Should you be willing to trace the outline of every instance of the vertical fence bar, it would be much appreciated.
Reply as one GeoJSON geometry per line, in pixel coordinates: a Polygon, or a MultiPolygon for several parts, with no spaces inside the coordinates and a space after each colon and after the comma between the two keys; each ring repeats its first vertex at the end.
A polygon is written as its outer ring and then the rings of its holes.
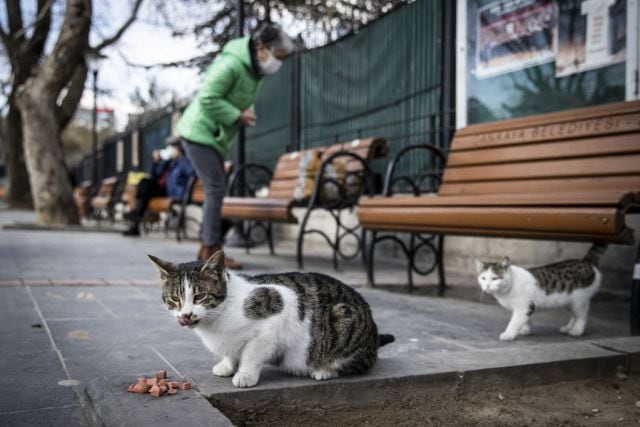
{"type": "Polygon", "coordinates": [[[301,103],[300,87],[301,65],[300,54],[299,52],[295,52],[292,57],[291,86],[291,144],[290,151],[296,151],[300,150],[301,126],[300,101],[301,103]]]}
{"type": "Polygon", "coordinates": [[[444,149],[448,147],[451,139],[452,129],[452,112],[454,104],[455,95],[454,86],[455,64],[455,57],[454,53],[455,45],[455,35],[456,19],[455,2],[448,0],[442,0],[441,10],[442,24],[441,32],[442,30],[441,83],[441,102],[440,109],[441,113],[440,126],[440,148],[444,149]]]}
{"type": "MultiPolygon", "coordinates": [[[[235,156],[236,168],[240,169],[245,165],[246,154],[245,150],[246,146],[246,136],[244,126],[239,126],[237,137],[235,156]]],[[[244,33],[244,25],[245,17],[243,0],[237,0],[235,5],[236,15],[236,37],[242,37],[244,33]]],[[[239,179],[238,192],[239,192],[238,196],[244,196],[245,178],[244,170],[240,170],[238,178],[239,179]]]]}

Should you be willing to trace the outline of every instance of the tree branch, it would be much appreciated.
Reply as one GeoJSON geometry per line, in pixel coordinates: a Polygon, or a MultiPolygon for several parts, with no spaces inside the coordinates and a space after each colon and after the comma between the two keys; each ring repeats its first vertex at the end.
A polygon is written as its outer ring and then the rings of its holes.
{"type": "MultiPolygon", "coordinates": [[[[18,32],[14,34],[14,37],[23,37],[27,32],[29,28],[35,28],[33,36],[32,35],[31,39],[43,37],[41,34],[35,34],[38,30],[39,24],[44,20],[49,22],[50,25],[51,21],[51,6],[53,6],[54,0],[38,0],[38,13],[32,23],[28,25],[21,28],[18,32]]],[[[47,24],[47,29],[46,33],[49,34],[49,29],[47,24]]]]}
{"type": "Polygon", "coordinates": [[[22,14],[20,0],[6,0],[6,7],[9,26],[9,33],[11,37],[17,40],[21,38],[21,36],[16,36],[23,27],[22,14]]]}
{"type": "Polygon", "coordinates": [[[108,38],[104,40],[96,46],[91,48],[91,49],[95,51],[99,51],[112,44],[118,41],[119,39],[133,22],[136,20],[137,14],[143,1],[144,0],[136,0],[130,16],[120,28],[113,36],[108,38]]]}
{"type": "Polygon", "coordinates": [[[0,39],[5,47],[7,51],[10,51],[10,45],[11,41],[9,36],[2,27],[0,24],[0,39]]]}
{"type": "Polygon", "coordinates": [[[58,108],[58,122],[61,130],[64,130],[71,120],[81,99],[84,90],[84,86],[88,70],[86,64],[83,62],[79,62],[72,76],[65,95],[58,108]]]}
{"type": "Polygon", "coordinates": [[[89,33],[92,13],[91,0],[68,0],[65,14],[58,38],[50,54],[46,57],[38,68],[38,72],[34,79],[42,88],[46,88],[54,93],[56,98],[75,72],[78,63],[84,61],[84,54],[88,47],[89,33]]]}

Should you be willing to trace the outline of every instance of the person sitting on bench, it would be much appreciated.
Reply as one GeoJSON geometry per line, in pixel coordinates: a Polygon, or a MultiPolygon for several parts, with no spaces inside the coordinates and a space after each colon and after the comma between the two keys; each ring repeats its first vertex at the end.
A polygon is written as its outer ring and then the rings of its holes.
{"type": "Polygon", "coordinates": [[[168,137],[166,141],[167,147],[162,150],[153,150],[152,155],[152,163],[149,178],[143,178],[137,186],[135,207],[124,216],[131,224],[129,229],[122,233],[126,236],[140,236],[140,230],[139,225],[143,218],[149,202],[153,197],[167,197],[180,200],[183,198],[189,179],[194,176],[195,172],[188,157],[184,153],[178,137],[168,137]]]}

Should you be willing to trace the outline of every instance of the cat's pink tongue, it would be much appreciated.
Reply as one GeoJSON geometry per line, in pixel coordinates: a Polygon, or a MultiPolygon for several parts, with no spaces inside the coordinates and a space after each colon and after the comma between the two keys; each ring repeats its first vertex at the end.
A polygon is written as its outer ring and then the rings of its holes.
{"type": "Polygon", "coordinates": [[[186,326],[191,325],[196,322],[193,322],[195,321],[182,317],[177,319],[179,320],[178,321],[181,326],[186,326]]]}

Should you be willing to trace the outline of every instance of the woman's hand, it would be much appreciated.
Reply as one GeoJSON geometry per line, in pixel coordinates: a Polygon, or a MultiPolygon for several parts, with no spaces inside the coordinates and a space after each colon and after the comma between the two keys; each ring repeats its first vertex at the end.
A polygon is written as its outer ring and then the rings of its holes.
{"type": "Polygon", "coordinates": [[[238,120],[238,123],[243,126],[245,126],[252,127],[256,125],[256,122],[257,118],[253,110],[249,109],[244,109],[246,110],[243,110],[238,120]]]}

